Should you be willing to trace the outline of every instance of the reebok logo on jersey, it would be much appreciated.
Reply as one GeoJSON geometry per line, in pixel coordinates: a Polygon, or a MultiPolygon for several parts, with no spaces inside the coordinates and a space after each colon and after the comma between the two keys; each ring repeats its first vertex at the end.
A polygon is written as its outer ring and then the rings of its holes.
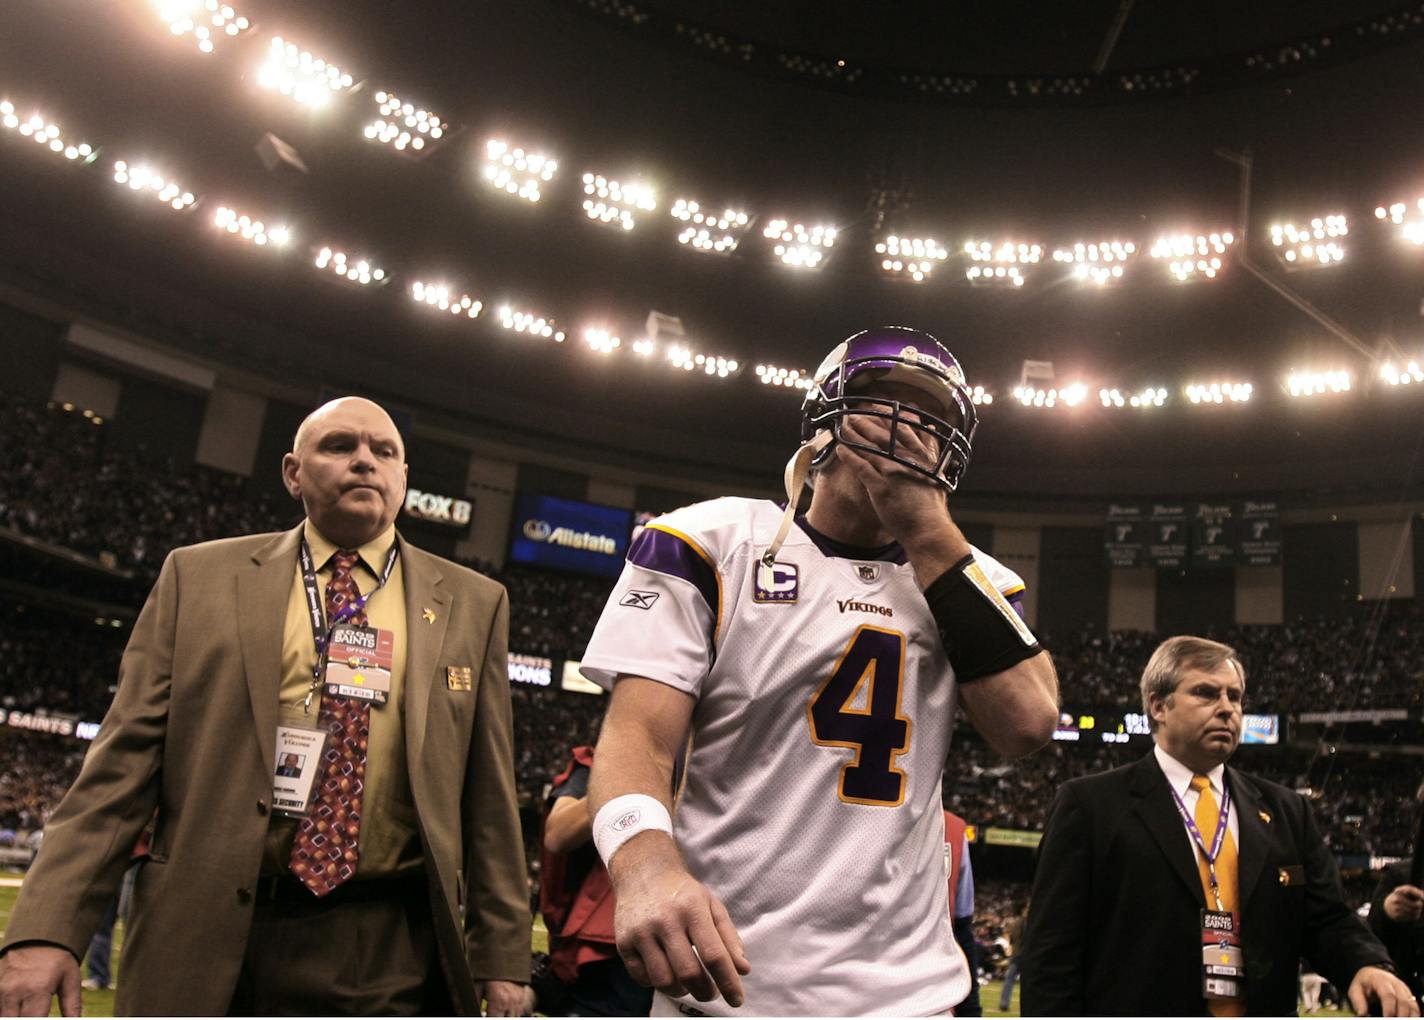
{"type": "Polygon", "coordinates": [[[623,607],[629,607],[650,610],[661,593],[630,589],[624,595],[618,604],[623,607]]]}
{"type": "Polygon", "coordinates": [[[866,602],[849,599],[843,600],[838,599],[837,604],[841,613],[852,612],[862,612],[889,617],[893,617],[893,610],[889,607],[881,606],[866,602]]]}

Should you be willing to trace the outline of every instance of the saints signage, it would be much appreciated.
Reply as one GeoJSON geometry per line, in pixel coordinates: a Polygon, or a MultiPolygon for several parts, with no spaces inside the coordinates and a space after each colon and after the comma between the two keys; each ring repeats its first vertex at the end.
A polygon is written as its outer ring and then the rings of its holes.
{"type": "Polygon", "coordinates": [[[408,488],[404,508],[406,515],[414,519],[462,529],[469,527],[472,515],[472,503],[466,500],[424,491],[414,488],[408,488]]]}

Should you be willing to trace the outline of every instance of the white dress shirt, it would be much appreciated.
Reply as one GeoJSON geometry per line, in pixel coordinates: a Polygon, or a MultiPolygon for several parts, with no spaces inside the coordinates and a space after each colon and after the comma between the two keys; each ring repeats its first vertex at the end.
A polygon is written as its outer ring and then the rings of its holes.
{"type": "MultiPolygon", "coordinates": [[[[1154,745],[1154,754],[1169,784],[1181,799],[1189,815],[1194,819],[1199,793],[1191,787],[1191,781],[1196,773],[1190,768],[1175,759],[1159,745],[1154,745]]],[[[1207,774],[1212,792],[1219,807],[1224,791],[1224,765],[1218,765],[1207,774]]],[[[1239,854],[1240,846],[1238,815],[1238,805],[1233,797],[1230,814],[1228,820],[1228,829],[1239,854]]],[[[1192,849],[1194,860],[1198,857],[1197,846],[1184,822],[1183,832],[1192,849]]],[[[1215,832],[1200,833],[1209,850],[1215,832]]]]}

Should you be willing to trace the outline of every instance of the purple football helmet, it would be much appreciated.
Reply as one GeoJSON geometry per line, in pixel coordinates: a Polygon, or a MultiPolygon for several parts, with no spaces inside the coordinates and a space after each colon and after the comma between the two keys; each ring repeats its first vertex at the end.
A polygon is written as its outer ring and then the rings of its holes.
{"type": "Polygon", "coordinates": [[[978,417],[959,362],[933,335],[902,326],[884,326],[859,332],[839,344],[819,366],[803,405],[801,436],[803,444],[822,430],[830,430],[834,440],[813,458],[813,466],[825,463],[837,443],[885,457],[932,479],[954,493],[969,464],[978,417]],[[840,424],[849,413],[880,417],[892,424],[889,450],[844,438],[840,424]],[[901,455],[896,449],[896,429],[898,423],[914,428],[938,454],[934,466],[925,466],[901,455]],[[863,391],[875,382],[896,382],[921,390],[927,398],[918,408],[894,399],[866,395],[863,391]]]}

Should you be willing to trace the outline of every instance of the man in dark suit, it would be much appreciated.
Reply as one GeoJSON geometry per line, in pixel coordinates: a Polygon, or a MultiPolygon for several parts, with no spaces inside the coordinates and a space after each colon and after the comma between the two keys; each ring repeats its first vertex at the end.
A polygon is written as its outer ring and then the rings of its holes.
{"type": "Polygon", "coordinates": [[[1419,1016],[1409,989],[1394,975],[1387,952],[1343,901],[1337,868],[1301,795],[1224,765],[1239,743],[1246,677],[1231,647],[1195,637],[1173,637],[1159,646],[1144,671],[1140,689],[1157,747],[1138,763],[1066,783],[1057,796],[1041,843],[1022,960],[1024,1015],[1294,1015],[1298,966],[1302,958],[1348,994],[1351,1005],[1361,1015],[1374,1003],[1386,1016],[1419,1016]]]}
{"type": "Polygon", "coordinates": [[[150,859],[137,880],[116,1008],[122,1014],[465,1014],[518,1015],[524,1008],[531,922],[514,783],[507,661],[508,597],[497,583],[409,545],[393,527],[407,486],[403,442],[387,413],[370,401],[347,397],[322,406],[304,421],[282,466],[287,489],[304,504],[307,520],[289,532],[236,538],[179,549],[169,555],[124,653],[116,697],[78,778],[49,823],[44,853],[24,881],[0,955],[0,1015],[46,1015],[57,992],[65,1015],[79,1015],[78,959],[119,883],[135,840],[158,808],[150,859]],[[289,754],[298,757],[297,776],[277,772],[289,754]],[[369,658],[382,668],[341,669],[369,658]]]}
{"type": "Polygon", "coordinates": [[[1374,894],[1368,919],[1370,928],[1386,947],[1399,970],[1400,975],[1417,998],[1424,994],[1424,892],[1413,875],[1413,858],[1388,866],[1382,875],[1374,894]]]}

